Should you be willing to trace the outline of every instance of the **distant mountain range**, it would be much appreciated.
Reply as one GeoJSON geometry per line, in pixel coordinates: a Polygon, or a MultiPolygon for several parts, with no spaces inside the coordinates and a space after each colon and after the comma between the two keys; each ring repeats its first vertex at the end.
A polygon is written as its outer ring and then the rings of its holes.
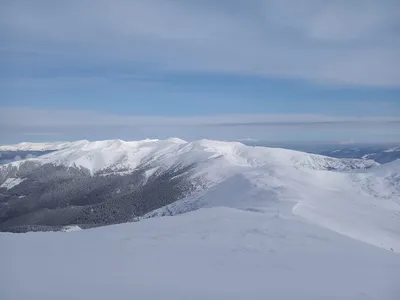
{"type": "Polygon", "coordinates": [[[319,154],[339,158],[355,158],[370,159],[382,164],[394,161],[395,160],[400,159],[400,147],[395,147],[391,148],[371,146],[365,147],[347,147],[331,150],[323,151],[319,154]]]}
{"type": "Polygon", "coordinates": [[[338,158],[368,159],[370,159],[382,164],[394,161],[400,158],[400,143],[380,144],[351,144],[345,145],[332,143],[328,144],[314,143],[273,143],[254,140],[246,140],[242,141],[245,145],[285,148],[333,157],[338,158]]]}

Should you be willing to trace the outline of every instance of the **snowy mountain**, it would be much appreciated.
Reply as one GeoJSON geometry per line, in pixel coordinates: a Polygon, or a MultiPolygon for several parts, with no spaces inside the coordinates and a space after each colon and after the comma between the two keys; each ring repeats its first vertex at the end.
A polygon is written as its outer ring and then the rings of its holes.
{"type": "Polygon", "coordinates": [[[42,143],[26,143],[26,142],[13,145],[0,146],[0,165],[8,163],[25,159],[37,157],[48,153],[76,145],[88,143],[88,141],[82,140],[84,141],[70,142],[42,143]]]}
{"type": "MultiPolygon", "coordinates": [[[[398,236],[400,207],[399,198],[399,166],[397,161],[384,166],[392,171],[383,175],[378,164],[370,160],[338,159],[290,150],[261,147],[250,147],[237,142],[227,142],[204,140],[190,142],[174,139],[133,141],[111,140],[91,142],[81,141],[68,144],[54,144],[44,147],[60,147],[60,149],[37,157],[14,162],[0,166],[0,229],[4,231],[51,230],[61,230],[64,226],[75,225],[83,228],[124,222],[157,216],[181,214],[203,207],[223,206],[264,213],[295,215],[342,234],[394,251],[400,251],[398,236]]],[[[39,145],[29,144],[30,149],[38,149],[39,145]]]]}
{"type": "Polygon", "coordinates": [[[327,150],[320,153],[323,155],[339,158],[353,158],[368,159],[373,160],[381,164],[391,162],[400,159],[400,147],[388,147],[390,148],[379,146],[367,146],[363,147],[347,147],[331,150],[327,150]]]}
{"type": "Polygon", "coordinates": [[[400,291],[397,284],[400,271],[400,160],[381,165],[366,159],[340,159],[285,149],[246,146],[240,143],[205,140],[189,142],[174,138],[165,140],[124,141],[114,140],[45,145],[30,144],[28,149],[47,149],[51,152],[0,166],[0,231],[9,231],[0,233],[0,264],[5,272],[0,272],[0,280],[6,288],[0,290],[1,299],[23,298],[58,299],[92,298],[99,299],[130,299],[134,296],[141,299],[267,299],[397,299],[400,291]],[[8,232],[55,231],[59,232],[16,234],[8,232]],[[38,289],[46,281],[46,291],[38,289]]]}
{"type": "Polygon", "coordinates": [[[82,141],[70,142],[64,142],[42,143],[35,143],[23,142],[18,144],[10,145],[6,145],[0,146],[0,151],[51,151],[58,150],[70,147],[81,145],[88,143],[88,141],[86,140],[80,140],[82,141]]]}
{"type": "Polygon", "coordinates": [[[276,143],[259,140],[245,139],[241,141],[248,146],[259,146],[281,148],[290,149],[304,152],[317,154],[337,158],[345,158],[362,159],[373,160],[378,163],[382,164],[394,161],[395,160],[400,159],[400,143],[380,143],[375,144],[357,143],[353,144],[333,143],[321,143],[315,142],[299,143],[276,143]]]}
{"type": "Polygon", "coordinates": [[[370,161],[348,160],[337,160],[326,157],[289,150],[259,147],[248,147],[236,142],[225,142],[202,140],[189,143],[177,138],[163,140],[148,140],[128,142],[120,140],[109,140],[92,142],[82,141],[67,143],[51,143],[45,144],[23,143],[12,146],[3,146],[4,149],[13,149],[17,150],[32,149],[52,152],[39,158],[35,158],[5,166],[1,169],[18,168],[27,162],[43,165],[49,163],[56,165],[70,167],[76,167],[89,170],[92,175],[110,168],[117,171],[124,170],[133,170],[140,165],[156,162],[166,167],[176,164],[190,164],[214,158],[219,158],[233,165],[249,166],[254,167],[272,164],[278,164],[308,167],[314,169],[330,169],[339,170],[365,168],[375,165],[370,161]]]}

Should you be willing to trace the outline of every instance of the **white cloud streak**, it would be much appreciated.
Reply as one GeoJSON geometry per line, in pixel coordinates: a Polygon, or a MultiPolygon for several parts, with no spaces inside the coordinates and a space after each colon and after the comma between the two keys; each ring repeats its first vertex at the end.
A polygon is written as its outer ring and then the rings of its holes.
{"type": "Polygon", "coordinates": [[[111,114],[87,110],[43,109],[21,108],[2,108],[0,111],[0,126],[4,126],[9,127],[13,126],[34,127],[53,127],[57,126],[68,127],[91,126],[188,126],[215,126],[256,125],[282,125],[291,124],[298,125],[335,123],[339,124],[348,123],[400,123],[400,116],[396,117],[355,117],[332,116],[312,114],[256,114],[200,116],[140,116],[131,115],[111,114]]]}
{"type": "Polygon", "coordinates": [[[1,2],[0,25],[0,37],[5,40],[3,50],[54,54],[64,58],[98,60],[107,63],[139,63],[169,71],[196,71],[219,72],[305,79],[321,83],[376,86],[400,86],[400,37],[398,33],[400,26],[400,2],[395,0],[343,0],[321,1],[309,0],[299,1],[277,0],[230,1],[138,0],[133,1],[121,0],[108,1],[104,0],[62,1],[45,0],[29,1],[14,1],[6,0],[1,2]]]}

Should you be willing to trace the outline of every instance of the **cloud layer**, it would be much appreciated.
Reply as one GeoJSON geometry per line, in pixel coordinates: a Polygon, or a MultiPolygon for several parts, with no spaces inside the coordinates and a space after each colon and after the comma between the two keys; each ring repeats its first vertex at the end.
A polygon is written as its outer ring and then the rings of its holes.
{"type": "Polygon", "coordinates": [[[37,109],[25,108],[3,108],[0,112],[0,126],[18,126],[29,127],[46,126],[50,127],[65,126],[69,127],[90,126],[179,126],[223,126],[248,125],[279,124],[283,125],[288,124],[333,124],[356,123],[360,124],[367,123],[400,123],[400,116],[396,117],[353,117],[333,116],[310,114],[256,114],[196,116],[171,117],[155,116],[144,116],[108,114],[94,111],[76,110],[37,109]]]}
{"type": "Polygon", "coordinates": [[[376,141],[398,141],[400,137],[400,117],[344,117],[307,114],[274,114],[202,116],[180,117],[136,116],[110,114],[91,111],[75,110],[60,110],[17,108],[3,108],[0,112],[0,143],[12,143],[27,140],[56,140],[99,139],[120,138],[130,140],[150,137],[159,138],[165,138],[175,136],[190,140],[203,138],[222,139],[252,139],[276,141],[324,141],[347,140],[378,142],[376,141]]]}
{"type": "Polygon", "coordinates": [[[243,0],[202,1],[174,0],[131,0],[85,0],[55,1],[51,0],[23,1],[3,0],[0,5],[0,36],[3,64],[11,66],[24,57],[24,64],[32,64],[32,69],[41,68],[32,57],[61,58],[67,63],[71,61],[109,65],[135,65],[169,71],[213,72],[258,75],[262,76],[305,79],[320,83],[377,86],[400,86],[400,2],[395,0],[337,0],[333,1],[243,0]]]}

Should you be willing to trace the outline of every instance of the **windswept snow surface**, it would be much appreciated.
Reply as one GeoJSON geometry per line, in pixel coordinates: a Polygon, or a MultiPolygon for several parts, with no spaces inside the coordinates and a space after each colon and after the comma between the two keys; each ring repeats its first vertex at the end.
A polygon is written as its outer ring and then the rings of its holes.
{"type": "Polygon", "coordinates": [[[0,234],[0,265],[1,299],[36,299],[45,300],[94,299],[98,300],[119,299],[262,299],[374,299],[397,300],[400,293],[399,277],[400,273],[400,255],[356,241],[322,228],[291,218],[221,207],[202,209],[178,216],[153,219],[69,233],[52,233],[0,234]]]}

